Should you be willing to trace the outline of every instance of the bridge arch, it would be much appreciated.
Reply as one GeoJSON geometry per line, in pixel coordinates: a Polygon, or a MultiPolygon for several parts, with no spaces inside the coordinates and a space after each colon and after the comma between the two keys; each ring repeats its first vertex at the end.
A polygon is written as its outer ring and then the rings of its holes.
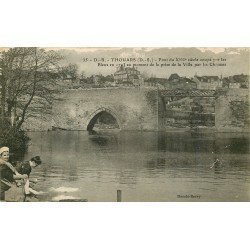
{"type": "Polygon", "coordinates": [[[164,119],[163,113],[158,114],[161,110],[161,106],[159,102],[159,92],[154,89],[142,88],[143,89],[135,88],[115,87],[117,88],[109,88],[101,89],[103,88],[65,90],[60,96],[60,99],[55,101],[52,108],[53,113],[54,127],[70,130],[90,130],[96,120],[97,123],[100,120],[107,124],[109,119],[106,119],[105,115],[100,115],[101,112],[106,112],[115,119],[111,119],[120,127],[120,130],[142,130],[149,131],[164,129],[163,125],[164,119]],[[99,113],[100,117],[96,117],[99,113]]]}
{"type": "Polygon", "coordinates": [[[86,125],[86,130],[90,131],[91,130],[93,129],[98,119],[103,113],[107,113],[111,115],[116,121],[119,127],[119,129],[122,129],[122,126],[121,121],[117,114],[109,108],[101,107],[102,108],[98,108],[96,111],[91,114],[87,120],[86,125]]]}

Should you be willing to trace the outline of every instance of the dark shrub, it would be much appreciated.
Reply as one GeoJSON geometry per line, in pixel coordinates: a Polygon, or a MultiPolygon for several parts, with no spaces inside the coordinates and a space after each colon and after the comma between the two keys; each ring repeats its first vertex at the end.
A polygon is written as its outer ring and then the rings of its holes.
{"type": "Polygon", "coordinates": [[[11,155],[13,155],[12,159],[12,161],[14,157],[15,161],[17,159],[22,158],[27,149],[29,140],[30,140],[25,131],[21,130],[16,130],[13,128],[0,128],[0,147],[5,146],[9,147],[11,155]]]}

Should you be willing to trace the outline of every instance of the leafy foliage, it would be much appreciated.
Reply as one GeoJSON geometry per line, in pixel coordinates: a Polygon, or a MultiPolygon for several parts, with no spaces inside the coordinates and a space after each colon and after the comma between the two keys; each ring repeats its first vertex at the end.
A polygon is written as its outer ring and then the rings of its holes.
{"type": "Polygon", "coordinates": [[[27,149],[29,140],[30,140],[25,131],[21,130],[22,129],[18,130],[18,131],[11,128],[0,128],[1,133],[0,134],[0,147],[5,146],[6,146],[10,148],[10,152],[14,153],[14,156],[17,158],[22,157],[27,149]]]}

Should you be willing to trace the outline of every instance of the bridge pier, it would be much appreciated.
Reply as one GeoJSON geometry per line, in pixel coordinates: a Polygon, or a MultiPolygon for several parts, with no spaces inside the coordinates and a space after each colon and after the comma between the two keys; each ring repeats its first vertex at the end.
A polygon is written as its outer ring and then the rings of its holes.
{"type": "Polygon", "coordinates": [[[245,132],[250,133],[250,118],[249,93],[249,89],[222,89],[218,91],[215,103],[215,124],[217,132],[245,132]]]}

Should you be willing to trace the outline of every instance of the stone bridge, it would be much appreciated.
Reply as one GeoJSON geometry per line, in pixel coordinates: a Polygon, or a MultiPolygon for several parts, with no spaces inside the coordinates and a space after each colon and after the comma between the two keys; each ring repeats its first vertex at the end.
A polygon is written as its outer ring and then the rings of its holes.
{"type": "Polygon", "coordinates": [[[178,99],[188,97],[194,98],[194,100],[214,99],[214,127],[217,131],[244,132],[249,132],[249,102],[248,89],[225,89],[217,91],[209,90],[161,90],[145,88],[129,88],[122,87],[118,88],[111,88],[66,90],[59,96],[60,100],[54,101],[52,109],[53,117],[47,119],[47,124],[45,120],[38,121],[34,124],[39,124],[37,129],[29,119],[26,123],[31,129],[38,130],[50,129],[53,127],[71,130],[91,130],[94,126],[99,116],[105,112],[113,116],[116,120],[121,130],[139,130],[144,131],[149,130],[153,131],[166,130],[166,122],[168,119],[168,115],[166,111],[166,101],[171,97],[175,97],[178,99]]]}
{"type": "Polygon", "coordinates": [[[161,95],[165,97],[215,97],[215,90],[209,90],[191,89],[168,89],[164,90],[161,90],[161,95]]]}
{"type": "Polygon", "coordinates": [[[94,126],[99,116],[105,112],[111,114],[116,120],[121,130],[163,130],[164,122],[158,114],[164,109],[164,104],[158,96],[159,94],[157,90],[132,88],[102,88],[96,89],[69,90],[65,91],[60,97],[60,101],[53,102],[53,126],[55,127],[72,130],[91,130],[94,126]]]}

